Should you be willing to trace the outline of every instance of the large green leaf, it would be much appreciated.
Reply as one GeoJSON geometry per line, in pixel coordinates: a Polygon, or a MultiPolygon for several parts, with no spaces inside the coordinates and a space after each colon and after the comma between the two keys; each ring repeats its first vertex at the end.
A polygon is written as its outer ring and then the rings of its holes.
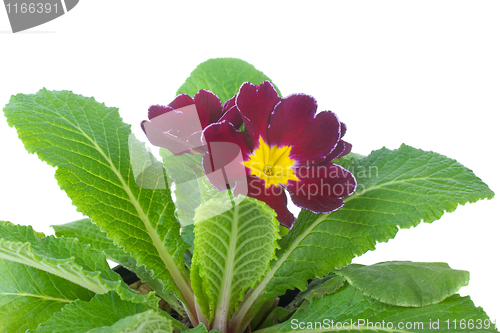
{"type": "MultiPolygon", "coordinates": [[[[192,97],[201,89],[206,89],[212,91],[220,98],[222,103],[232,98],[238,91],[242,83],[246,82],[250,82],[254,84],[259,84],[264,81],[271,81],[268,77],[258,70],[252,65],[240,59],[234,58],[218,58],[214,59],[210,59],[198,65],[178,90],[176,94],[186,94],[192,97]]],[[[275,87],[279,94],[281,95],[277,87],[275,87]]]]}
{"type": "MultiPolygon", "coordinates": [[[[128,142],[130,134],[130,126],[124,123],[120,117],[116,108],[108,107],[89,98],[66,91],[50,91],[43,89],[37,93],[29,95],[20,94],[13,96],[4,111],[10,126],[15,126],[19,136],[28,151],[36,154],[50,165],[57,167],[56,178],[60,186],[69,196],[79,211],[88,216],[119,246],[133,254],[139,265],[145,265],[148,270],[154,271],[154,278],[161,279],[165,284],[165,291],[175,292],[181,299],[185,299],[190,309],[194,309],[194,298],[189,286],[183,255],[187,247],[179,233],[180,226],[174,215],[174,207],[168,188],[164,185],[146,189],[136,184],[150,184],[159,179],[149,179],[148,172],[142,172],[135,178],[130,159],[128,142]]],[[[161,169],[161,164],[150,157],[143,165],[161,169]]],[[[144,151],[145,147],[133,139],[131,152],[144,151]]]]}
{"type": "Polygon", "coordinates": [[[399,307],[382,303],[364,295],[358,290],[351,286],[346,286],[337,293],[304,303],[289,320],[281,324],[258,331],[264,333],[276,333],[293,332],[305,329],[309,332],[368,332],[372,333],[377,332],[397,333],[414,332],[424,333],[441,332],[498,332],[482,309],[475,307],[469,297],[452,296],[440,303],[420,308],[399,307]]]}
{"type": "MultiPolygon", "coordinates": [[[[229,198],[224,199],[214,198],[201,205],[196,211],[195,220],[195,250],[193,258],[191,275],[194,281],[201,280],[201,284],[193,285],[195,293],[200,302],[205,315],[210,320],[214,317],[214,329],[221,331],[226,331],[227,318],[234,310],[243,297],[246,290],[254,286],[258,282],[269,267],[269,262],[274,258],[279,236],[279,229],[275,212],[262,202],[252,198],[247,198],[236,204],[229,198]]],[[[242,197],[237,197],[235,201],[239,201],[242,197]]]]}
{"type": "Polygon", "coordinates": [[[83,245],[73,238],[56,238],[52,236],[38,238],[31,226],[14,225],[8,222],[0,222],[0,258],[11,260],[24,265],[28,265],[55,275],[80,285],[96,293],[106,293],[111,290],[117,291],[123,299],[142,302],[145,298],[132,290],[125,284],[119,275],[111,270],[106,261],[106,257],[103,252],[94,250],[87,245],[83,245]]]}
{"type": "Polygon", "coordinates": [[[246,299],[239,314],[234,316],[234,326],[237,322],[245,324],[265,301],[283,294],[288,289],[299,288],[304,291],[308,279],[322,276],[335,269],[346,265],[355,257],[375,248],[376,242],[385,242],[394,237],[400,228],[407,228],[418,225],[421,221],[430,222],[438,219],[446,212],[453,212],[458,205],[493,197],[494,193],[471,171],[456,161],[436,153],[413,148],[403,144],[399,149],[391,150],[384,148],[372,152],[368,157],[352,159],[350,169],[356,177],[358,184],[356,193],[345,199],[345,204],[341,209],[329,214],[315,214],[306,210],[301,211],[291,231],[285,235],[280,243],[281,248],[277,253],[278,260],[272,262],[271,269],[246,299]]]}
{"type": "MultiPolygon", "coordinates": [[[[123,324],[128,324],[132,327],[136,326],[138,317],[134,319],[130,318],[125,323],[117,324],[120,320],[150,310],[144,303],[134,303],[123,300],[114,292],[110,292],[106,294],[97,295],[88,302],[79,300],[67,305],[60,311],[54,314],[51,318],[41,325],[33,332],[40,333],[51,333],[55,332],[62,333],[79,333],[94,332],[94,328],[97,332],[123,332],[116,329],[123,326],[123,324]],[[115,329],[111,330],[110,326],[112,327],[116,324],[115,329]]],[[[171,320],[165,316],[169,316],[165,313],[163,320],[171,328],[171,320]]],[[[157,319],[156,315],[153,320],[157,319]]]]}
{"type": "Polygon", "coordinates": [[[90,218],[85,218],[83,219],[63,224],[50,226],[54,229],[56,237],[61,237],[76,238],[82,244],[86,244],[91,245],[92,248],[96,250],[104,251],[108,259],[109,259],[121,264],[121,260],[128,261],[127,257],[131,257],[130,253],[125,252],[123,249],[115,245],[111,239],[107,237],[107,234],[100,229],[96,224],[92,223],[90,218]]]}
{"type": "Polygon", "coordinates": [[[462,287],[469,283],[469,272],[461,270],[453,270],[445,263],[427,263],[404,261],[393,261],[374,264],[369,266],[359,265],[349,265],[335,272],[342,276],[353,286],[360,290],[366,295],[385,303],[393,305],[409,307],[420,307],[438,303],[457,292],[462,287]]]}
{"type": "Polygon", "coordinates": [[[0,332],[19,333],[24,332],[28,329],[36,327],[47,320],[64,306],[73,301],[79,299],[84,301],[88,301],[93,297],[94,293],[89,290],[57,276],[35,268],[8,260],[0,259],[0,332]]]}
{"type": "Polygon", "coordinates": [[[94,249],[104,251],[107,258],[120,264],[127,269],[135,273],[143,283],[147,283],[155,292],[159,296],[166,300],[178,313],[184,313],[183,307],[173,293],[163,291],[164,287],[162,280],[152,278],[153,272],[146,270],[144,266],[138,266],[134,257],[129,253],[114,244],[107,236],[105,232],[101,231],[99,227],[93,223],[87,218],[64,224],[52,226],[55,231],[57,237],[63,236],[66,237],[77,238],[80,243],[89,245],[94,249]]]}

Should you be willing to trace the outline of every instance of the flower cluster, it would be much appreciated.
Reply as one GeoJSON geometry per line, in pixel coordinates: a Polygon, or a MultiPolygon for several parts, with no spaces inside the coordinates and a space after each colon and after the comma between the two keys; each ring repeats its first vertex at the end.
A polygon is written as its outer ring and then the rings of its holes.
{"type": "Polygon", "coordinates": [[[178,95],[168,106],[154,105],[149,108],[148,115],[149,121],[142,121],[141,126],[149,140],[153,145],[169,149],[174,155],[181,155],[185,153],[203,152],[202,137],[202,132],[206,127],[215,122],[226,121],[230,122],[238,126],[242,124],[242,119],[234,103],[235,98],[230,99],[222,106],[220,99],[213,93],[207,90],[201,90],[192,98],[185,94],[178,95]]]}
{"type": "Polygon", "coordinates": [[[180,143],[189,143],[184,145],[184,152],[193,152],[193,142],[204,148],[195,151],[204,152],[203,161],[204,171],[211,183],[219,190],[232,189],[234,195],[244,194],[263,201],[276,211],[280,223],[290,229],[296,217],[287,209],[286,190],[294,204],[316,213],[327,213],[339,209],[344,203],[343,199],[353,193],[356,187],[356,180],[349,171],[331,162],[351,151],[351,145],[343,140],[346,128],[332,111],[324,111],[317,114],[317,103],[313,97],[302,94],[294,94],[284,98],[280,97],[270,82],[266,81],[258,86],[250,83],[244,83],[237,94],[222,107],[218,97],[203,89],[191,100],[185,95],[180,95],[167,107],[152,106],[149,113],[150,122],[143,123],[143,128],[153,144],[169,148],[172,141],[176,141],[178,153],[180,143]],[[175,116],[171,122],[155,124],[158,115],[170,112],[182,113],[177,110],[179,106],[195,105],[201,123],[198,127],[183,123],[189,121],[190,117],[175,116]],[[216,143],[230,143],[239,149],[214,149],[216,143]],[[244,171],[246,178],[246,184],[235,178],[240,169],[244,171]],[[229,167],[237,154],[241,154],[242,160],[240,165],[229,167]],[[221,168],[224,172],[224,177],[215,176],[221,168]],[[168,135],[170,141],[164,140],[168,135]]]}

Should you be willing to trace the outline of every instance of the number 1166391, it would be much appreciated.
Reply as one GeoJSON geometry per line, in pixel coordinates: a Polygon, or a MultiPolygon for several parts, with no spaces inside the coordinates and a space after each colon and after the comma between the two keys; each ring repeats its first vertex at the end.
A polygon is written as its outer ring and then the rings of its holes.
{"type": "Polygon", "coordinates": [[[50,12],[58,13],[59,8],[58,7],[58,3],[50,4],[52,3],[7,3],[6,6],[8,14],[14,13],[13,14],[26,14],[28,13],[33,14],[52,13],[50,12]]]}

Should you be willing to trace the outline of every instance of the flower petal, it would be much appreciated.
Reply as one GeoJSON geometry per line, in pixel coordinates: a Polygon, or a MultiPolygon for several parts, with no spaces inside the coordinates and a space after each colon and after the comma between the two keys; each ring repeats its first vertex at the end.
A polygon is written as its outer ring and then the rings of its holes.
{"type": "Polygon", "coordinates": [[[224,120],[223,122],[212,124],[203,131],[203,135],[204,145],[208,151],[203,158],[203,165],[204,171],[211,184],[220,191],[235,187],[236,181],[244,182],[241,178],[245,179],[247,171],[243,164],[243,160],[247,158],[250,148],[245,133],[236,130],[232,124],[224,120]],[[235,162],[236,158],[241,160],[235,162]]]}
{"type": "Polygon", "coordinates": [[[352,144],[349,143],[345,141],[341,140],[342,141],[344,145],[344,149],[341,154],[336,158],[338,158],[342,157],[350,153],[352,149],[352,144]]]}
{"type": "Polygon", "coordinates": [[[346,133],[346,127],[345,123],[341,122],[341,139],[346,133]]]}
{"type": "Polygon", "coordinates": [[[172,108],[173,109],[178,109],[194,104],[194,103],[193,99],[189,96],[185,94],[181,94],[175,97],[175,98],[168,106],[172,108]]]}
{"type": "Polygon", "coordinates": [[[202,131],[198,131],[194,133],[187,139],[187,142],[192,151],[202,154],[206,153],[207,149],[202,140],[202,131]]]}
{"type": "Polygon", "coordinates": [[[226,112],[230,109],[235,106],[236,95],[230,99],[225,102],[223,106],[223,111],[226,112]]]}
{"type": "MultiPolygon", "coordinates": [[[[255,176],[247,176],[248,186],[248,196],[255,198],[268,204],[277,214],[277,218],[280,224],[290,229],[295,221],[295,216],[287,209],[287,199],[286,194],[283,188],[279,186],[272,186],[266,189],[264,180],[261,179],[255,176]]],[[[239,195],[237,186],[234,192],[235,195],[239,195]]]]}
{"type": "Polygon", "coordinates": [[[168,106],[154,105],[153,105],[149,107],[148,112],[148,117],[150,120],[156,117],[166,113],[173,110],[174,109],[168,106]]]}
{"type": "MultiPolygon", "coordinates": [[[[351,152],[352,146],[353,145],[343,140],[339,140],[339,141],[334,149],[326,156],[323,164],[326,164],[331,162],[335,159],[340,158],[346,155],[351,152]]],[[[346,125],[342,122],[340,123],[341,127],[341,131],[340,135],[341,138],[345,135],[346,131],[346,125]]]]}
{"type": "Polygon", "coordinates": [[[208,142],[231,142],[237,144],[242,152],[242,156],[243,156],[245,160],[250,153],[250,147],[245,133],[240,131],[235,128],[233,124],[227,121],[223,121],[209,125],[205,130],[204,128],[202,141],[206,144],[208,142]]]}
{"type": "Polygon", "coordinates": [[[213,93],[207,90],[200,90],[194,97],[194,101],[200,121],[201,125],[203,129],[209,125],[218,121],[222,116],[222,106],[219,98],[213,93]]]}
{"type": "Polygon", "coordinates": [[[291,147],[290,157],[299,165],[314,165],[324,161],[325,157],[334,149],[340,137],[341,131],[341,126],[337,117],[333,112],[327,111],[323,111],[316,115],[317,105],[316,101],[313,97],[302,94],[295,94],[287,97],[278,104],[271,115],[269,128],[268,132],[269,144],[277,147],[287,146],[291,147]]]}
{"type": "Polygon", "coordinates": [[[243,123],[243,120],[239,111],[236,106],[232,106],[227,112],[226,111],[219,121],[220,122],[224,121],[225,120],[233,124],[236,129],[239,129],[243,123]]]}
{"type": "Polygon", "coordinates": [[[308,168],[302,167],[296,170],[296,174],[300,181],[289,181],[286,187],[290,194],[292,201],[298,206],[316,213],[328,213],[336,210],[343,206],[344,202],[342,199],[355,192],[356,186],[356,181],[353,175],[347,170],[337,165],[331,163],[326,165],[314,166],[308,168]]]}
{"type": "MultiPolygon", "coordinates": [[[[158,117],[154,118],[150,121],[143,121],[141,125],[150,143],[156,146],[166,148],[170,150],[174,155],[181,155],[191,151],[191,147],[184,137],[179,137],[179,131],[164,130],[165,124],[159,121],[164,115],[158,117]]],[[[176,111],[168,113],[173,115],[176,111]]]]}
{"type": "Polygon", "coordinates": [[[290,146],[295,140],[308,126],[313,119],[317,109],[317,104],[315,99],[310,96],[302,94],[293,94],[281,100],[281,102],[277,105],[270,118],[268,134],[268,142],[270,145],[285,146],[290,146]]]}
{"type": "Polygon", "coordinates": [[[345,144],[347,143],[341,139],[337,144],[335,148],[326,156],[323,163],[321,164],[328,164],[330,163],[337,158],[341,157],[340,156],[343,152],[346,147],[345,144]]]}
{"type": "Polygon", "coordinates": [[[235,104],[236,96],[236,95],[229,100],[228,100],[224,103],[223,110],[223,116],[220,118],[219,122],[226,120],[231,123],[233,124],[236,129],[239,129],[243,123],[243,120],[239,111],[235,104]]]}
{"type": "Polygon", "coordinates": [[[243,158],[238,145],[228,142],[212,142],[207,145],[208,152],[204,154],[202,162],[204,172],[211,184],[219,191],[227,190],[235,187],[237,183],[246,183],[246,171],[243,165],[243,158]]]}
{"type": "Polygon", "coordinates": [[[308,123],[307,126],[291,144],[292,150],[291,148],[290,157],[302,165],[316,165],[324,161],[326,156],[330,153],[337,144],[340,138],[340,124],[335,114],[329,111],[323,111],[315,116],[315,118],[308,123]]]}
{"type": "Polygon", "coordinates": [[[276,105],[281,100],[273,86],[269,81],[265,81],[258,86],[247,82],[243,83],[236,97],[236,104],[242,116],[246,128],[250,138],[250,142],[254,145],[258,143],[259,137],[263,137],[267,142],[267,131],[270,115],[276,105]]]}

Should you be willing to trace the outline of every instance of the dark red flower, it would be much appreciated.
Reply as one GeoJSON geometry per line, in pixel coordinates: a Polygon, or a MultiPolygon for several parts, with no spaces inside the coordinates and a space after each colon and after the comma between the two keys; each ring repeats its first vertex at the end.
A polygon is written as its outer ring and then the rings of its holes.
{"type": "Polygon", "coordinates": [[[302,94],[294,94],[284,98],[280,98],[271,83],[266,81],[259,86],[244,82],[236,96],[235,104],[244,122],[246,133],[238,130],[239,126],[224,119],[206,127],[203,134],[208,146],[208,151],[204,156],[203,162],[206,175],[214,186],[220,190],[232,188],[235,195],[242,193],[265,202],[276,211],[281,224],[290,228],[295,219],[287,208],[285,188],[296,205],[316,213],[327,213],[339,209],[345,203],[342,199],[352,194],[356,187],[356,180],[349,171],[333,163],[334,159],[345,155],[351,151],[351,145],[343,140],[346,128],[332,111],[324,111],[317,114],[317,103],[313,97],[302,94]],[[226,168],[235,157],[235,152],[230,149],[211,149],[218,142],[235,143],[241,151],[246,173],[246,184],[233,180],[231,168],[226,168]],[[214,171],[225,168],[225,178],[214,177],[214,171]]]}
{"type": "Polygon", "coordinates": [[[201,90],[192,98],[184,94],[178,95],[168,106],[154,105],[149,108],[148,115],[149,121],[143,121],[141,125],[149,140],[153,145],[169,149],[173,154],[178,155],[186,153],[192,153],[194,149],[203,152],[203,144],[201,139],[202,131],[208,126],[213,123],[221,121],[227,121],[232,123],[238,127],[242,124],[242,119],[235,105],[235,97],[225,102],[223,107],[219,98],[213,93],[207,90],[201,90]]]}

